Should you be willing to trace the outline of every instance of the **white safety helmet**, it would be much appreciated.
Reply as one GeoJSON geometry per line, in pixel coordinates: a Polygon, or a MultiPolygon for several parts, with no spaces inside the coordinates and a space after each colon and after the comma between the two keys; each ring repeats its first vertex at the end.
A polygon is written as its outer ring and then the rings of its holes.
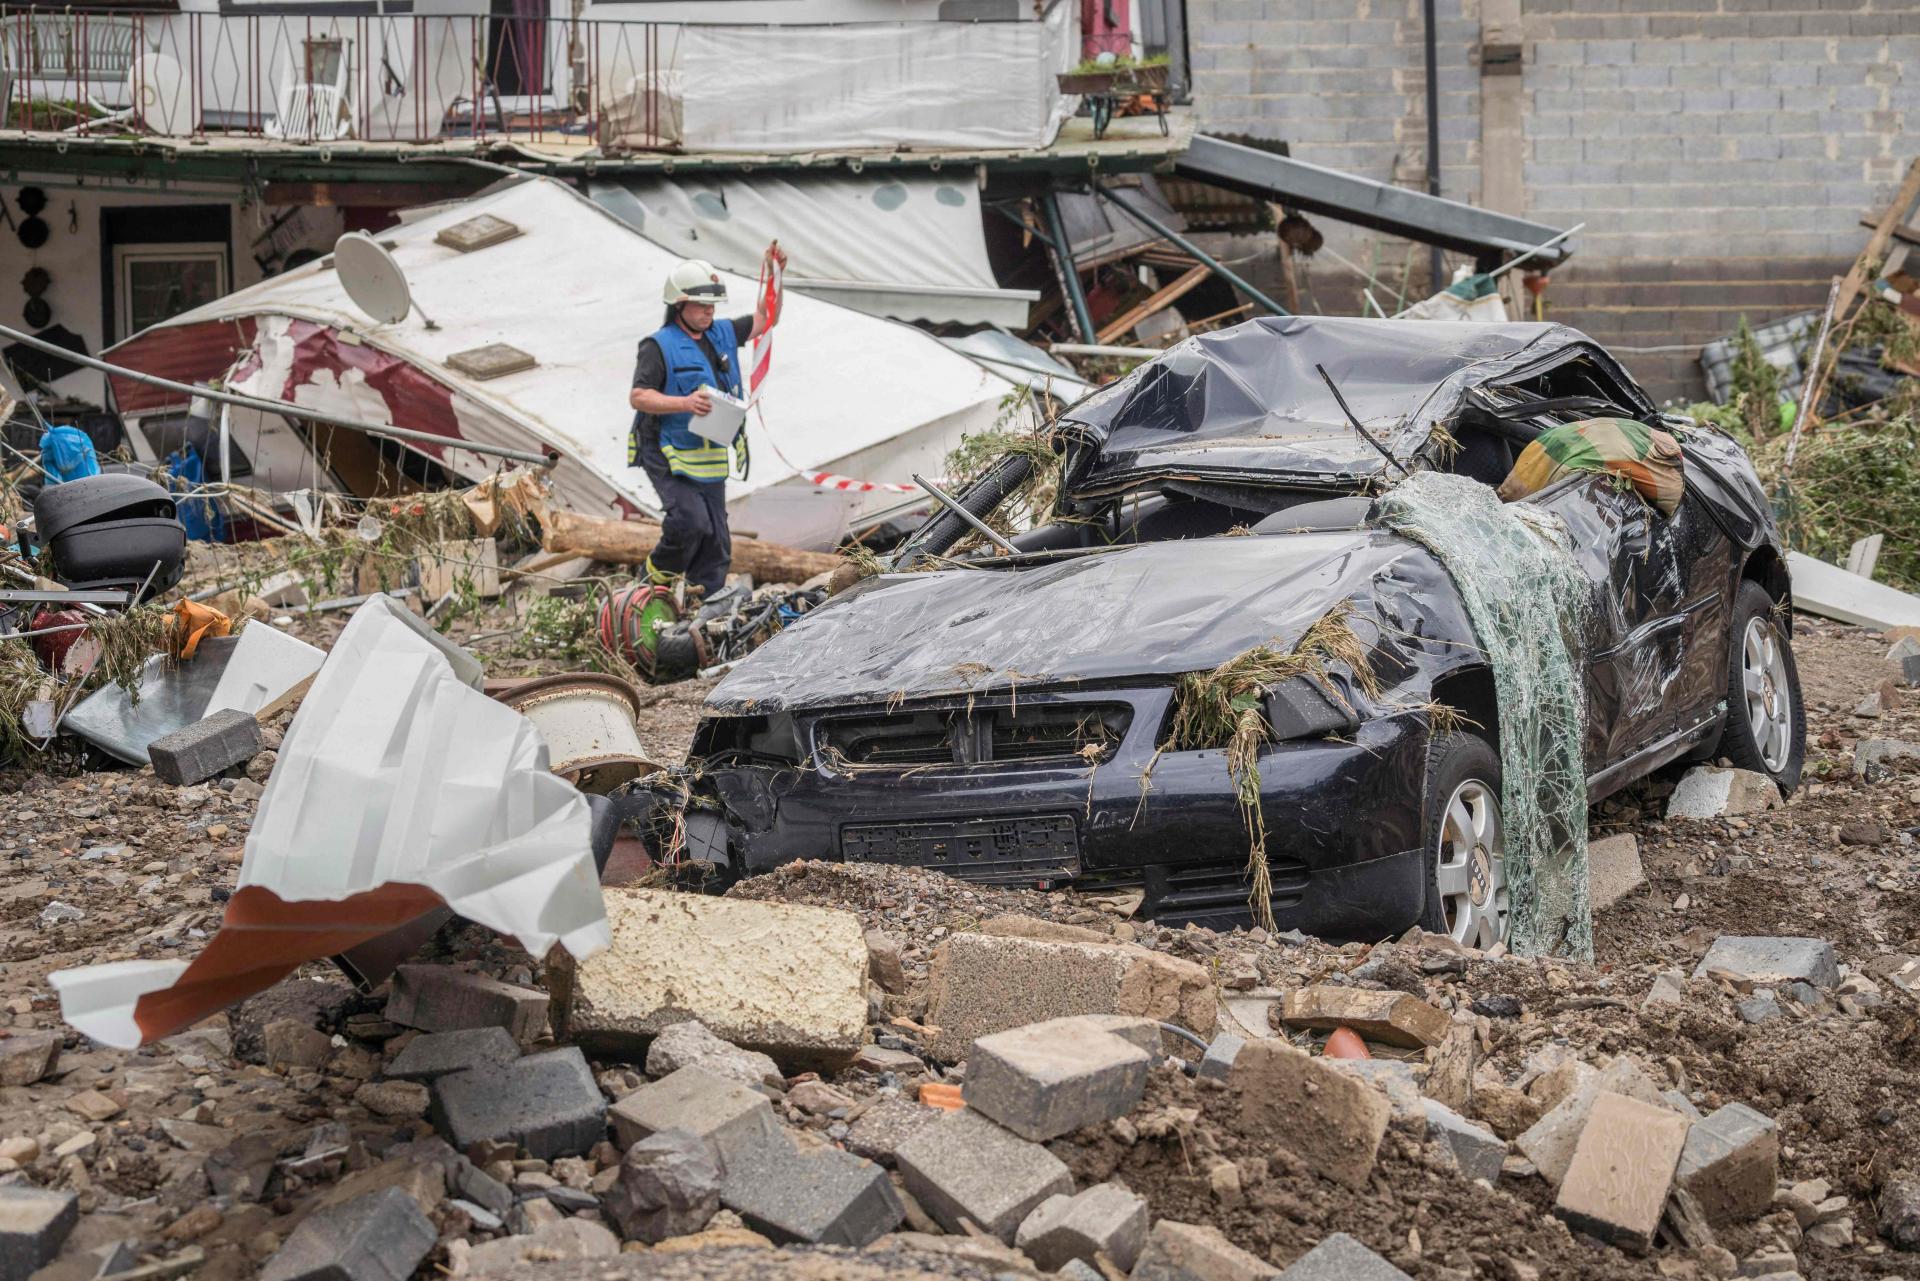
{"type": "Polygon", "coordinates": [[[687,259],[676,265],[668,275],[663,287],[663,302],[669,306],[688,301],[720,305],[726,301],[726,287],[720,281],[714,267],[704,260],[687,259]]]}

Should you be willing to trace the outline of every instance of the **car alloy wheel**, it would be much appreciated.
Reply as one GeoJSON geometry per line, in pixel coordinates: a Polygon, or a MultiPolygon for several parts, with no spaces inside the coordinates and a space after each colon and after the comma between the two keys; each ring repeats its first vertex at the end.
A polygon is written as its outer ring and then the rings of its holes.
{"type": "Polygon", "coordinates": [[[1777,772],[1783,769],[1792,750],[1793,701],[1792,686],[1787,674],[1784,639],[1770,617],[1758,614],[1747,622],[1742,643],[1742,682],[1748,722],[1755,748],[1768,770],[1777,772]]]}
{"type": "Polygon", "coordinates": [[[1436,852],[1436,881],[1443,907],[1446,930],[1458,943],[1482,950],[1505,938],[1509,913],[1509,894],[1504,865],[1504,836],[1498,798],[1494,789],[1478,779],[1467,779],[1455,789],[1442,813],[1436,852]]]}

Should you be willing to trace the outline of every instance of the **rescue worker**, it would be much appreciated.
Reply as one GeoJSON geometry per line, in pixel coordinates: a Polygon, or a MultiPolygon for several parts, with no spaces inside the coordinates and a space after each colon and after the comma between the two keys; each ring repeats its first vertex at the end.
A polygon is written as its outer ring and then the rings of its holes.
{"type": "MultiPolygon", "coordinates": [[[[668,274],[662,294],[666,309],[662,327],[639,343],[630,399],[635,414],[629,444],[629,464],[643,468],[663,508],[662,534],[645,565],[649,582],[669,586],[682,579],[712,596],[724,586],[731,562],[731,539],[725,503],[729,460],[728,445],[706,439],[691,430],[691,420],[712,413],[713,400],[703,386],[743,399],[740,348],[772,326],[778,315],[768,316],[764,298],[752,316],[716,319],[715,310],[726,302],[726,290],[710,263],[689,258],[668,274]]],[[[745,475],[746,445],[744,428],[733,444],[745,475]]],[[[786,262],[776,245],[769,253],[786,262]]]]}

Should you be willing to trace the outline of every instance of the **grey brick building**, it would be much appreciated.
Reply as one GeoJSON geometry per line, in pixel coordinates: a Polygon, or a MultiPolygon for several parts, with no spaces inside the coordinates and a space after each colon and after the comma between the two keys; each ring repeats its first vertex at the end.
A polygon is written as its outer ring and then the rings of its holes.
{"type": "MultiPolygon", "coordinates": [[[[1556,273],[1546,296],[1550,314],[1613,344],[1644,347],[1696,343],[1728,333],[1744,313],[1755,323],[1821,305],[1832,274],[1844,270],[1866,239],[1858,218],[1888,199],[1918,147],[1903,137],[1909,117],[1920,121],[1920,0],[1437,0],[1443,193],[1563,227],[1586,221],[1575,258],[1556,273]],[[1519,43],[1520,75],[1482,74],[1482,43],[1519,43]]],[[[1285,141],[1299,158],[1413,186],[1425,183],[1426,129],[1420,0],[1187,0],[1193,92],[1205,128],[1285,141]]],[[[1689,353],[1629,354],[1629,361],[1658,395],[1696,395],[1698,372],[1689,353]]],[[[1324,256],[1311,267],[1316,294],[1328,309],[1355,310],[1354,275],[1324,256]]],[[[1338,253],[1398,270],[1406,250],[1321,224],[1338,253]]],[[[1424,276],[1424,252],[1411,258],[1424,276]]]]}

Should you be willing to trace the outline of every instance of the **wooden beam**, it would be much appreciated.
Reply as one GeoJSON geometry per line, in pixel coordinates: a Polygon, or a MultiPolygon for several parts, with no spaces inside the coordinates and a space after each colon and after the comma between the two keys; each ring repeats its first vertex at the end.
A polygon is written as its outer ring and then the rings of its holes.
{"type": "Polygon", "coordinates": [[[1876,224],[1867,246],[1842,282],[1834,309],[1834,319],[1837,324],[1845,319],[1862,289],[1867,285],[1868,264],[1880,260],[1884,255],[1888,241],[1893,238],[1895,228],[1903,226],[1920,198],[1920,159],[1916,159],[1910,166],[1898,192],[1876,224]]]}
{"type": "Polygon", "coordinates": [[[1100,329],[1096,341],[1100,344],[1108,344],[1118,336],[1129,331],[1143,319],[1158,312],[1194,289],[1211,274],[1211,268],[1204,265],[1197,265],[1100,329]]]}
{"type": "MultiPolygon", "coordinates": [[[[1891,229],[1891,238],[1912,246],[1920,246],[1920,228],[1909,224],[1901,224],[1891,229]]],[[[1875,229],[1878,225],[1877,221],[1869,216],[1863,216],[1859,221],[1859,225],[1864,228],[1875,229]]]]}

